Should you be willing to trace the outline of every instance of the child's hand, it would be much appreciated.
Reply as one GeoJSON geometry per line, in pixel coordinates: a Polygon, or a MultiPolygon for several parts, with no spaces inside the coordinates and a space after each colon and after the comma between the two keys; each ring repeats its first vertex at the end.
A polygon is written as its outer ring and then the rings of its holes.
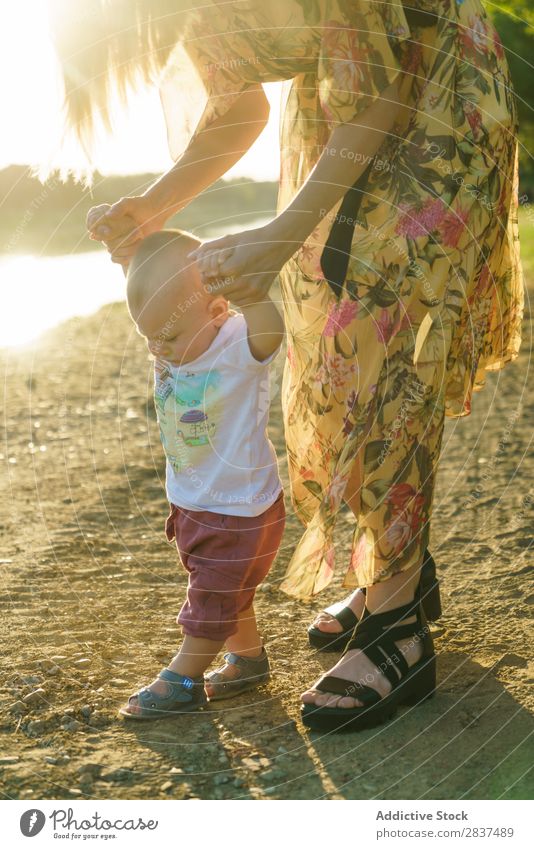
{"type": "Polygon", "coordinates": [[[111,204],[105,203],[90,208],[86,217],[86,226],[89,231],[89,238],[95,240],[101,241],[100,240],[111,232],[105,224],[105,215],[111,208],[111,204]],[[97,227],[101,231],[101,235],[97,235],[97,227]]]}
{"type": "Polygon", "coordinates": [[[280,269],[290,255],[285,244],[281,244],[270,237],[270,231],[267,225],[205,242],[187,256],[196,261],[203,285],[207,286],[217,293],[223,295],[239,307],[263,301],[280,269]]]}

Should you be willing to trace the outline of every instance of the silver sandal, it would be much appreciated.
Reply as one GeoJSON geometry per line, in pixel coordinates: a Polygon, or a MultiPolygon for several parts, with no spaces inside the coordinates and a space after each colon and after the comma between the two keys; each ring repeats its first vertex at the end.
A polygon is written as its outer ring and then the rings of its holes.
{"type": "Polygon", "coordinates": [[[251,658],[240,656],[232,652],[224,654],[225,666],[205,675],[205,681],[213,691],[213,695],[208,695],[209,701],[230,698],[266,682],[270,679],[270,668],[267,654],[265,648],[262,648],[262,653],[256,658],[251,658]],[[221,673],[228,664],[232,664],[239,668],[239,674],[230,680],[221,673]]]}

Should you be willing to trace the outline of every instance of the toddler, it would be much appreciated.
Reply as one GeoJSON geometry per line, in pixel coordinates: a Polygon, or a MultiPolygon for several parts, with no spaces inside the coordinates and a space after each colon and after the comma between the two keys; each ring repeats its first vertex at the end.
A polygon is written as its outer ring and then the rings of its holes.
{"type": "Polygon", "coordinates": [[[210,293],[202,284],[195,263],[186,258],[201,242],[191,234],[177,230],[163,230],[144,238],[130,264],[127,276],[128,311],[154,357],[154,399],[166,461],[166,493],[171,509],[164,528],[169,542],[174,539],[188,576],[187,597],[177,618],[185,638],[176,656],[149,686],[132,695],[119,713],[135,719],[149,719],[197,710],[209,700],[228,698],[269,679],[269,662],[257,626],[253,604],[255,590],[267,574],[276,555],[284,529],[285,510],[275,451],[266,434],[269,403],[268,365],[280,348],[284,331],[282,318],[270,298],[235,312],[214,284],[210,293]],[[222,647],[226,646],[225,665],[208,675],[203,675],[222,647]]]}

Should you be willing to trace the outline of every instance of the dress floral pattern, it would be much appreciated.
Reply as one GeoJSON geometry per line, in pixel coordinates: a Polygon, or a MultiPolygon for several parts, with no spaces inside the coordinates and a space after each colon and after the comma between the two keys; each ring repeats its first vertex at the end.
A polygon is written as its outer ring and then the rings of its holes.
{"type": "MultiPolygon", "coordinates": [[[[419,562],[428,542],[431,507],[445,417],[470,413],[472,392],[483,387],[485,371],[499,369],[518,355],[523,302],[523,287],[518,230],[518,127],[516,99],[501,41],[480,0],[410,0],[411,13],[400,0],[247,0],[228,4],[212,3],[193,13],[185,47],[198,79],[203,98],[196,133],[225,111],[249,84],[284,79],[285,107],[280,134],[281,154],[279,209],[284,209],[299,189],[329,141],[333,128],[360,115],[400,74],[403,107],[392,130],[374,157],[355,225],[348,274],[338,298],[321,271],[320,257],[341,202],[330,210],[280,274],[288,339],[288,352],[282,395],[293,504],[306,529],[289,565],[282,588],[297,598],[310,599],[331,581],[335,563],[334,527],[350,477],[359,474],[362,501],[355,523],[351,561],[344,581],[347,587],[371,585],[419,562]]],[[[186,129],[171,131],[171,107],[180,108],[172,91],[170,99],[162,93],[174,155],[191,137],[186,129]]],[[[359,152],[346,151],[347,160],[359,152]]]]}

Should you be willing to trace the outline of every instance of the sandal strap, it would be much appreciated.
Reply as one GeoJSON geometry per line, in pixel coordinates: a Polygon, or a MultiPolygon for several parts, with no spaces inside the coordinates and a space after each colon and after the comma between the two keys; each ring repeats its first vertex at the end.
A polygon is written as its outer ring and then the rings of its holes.
{"type": "Polygon", "coordinates": [[[345,631],[353,630],[359,622],[358,618],[348,605],[340,610],[337,614],[331,614],[339,623],[345,631]]]}
{"type": "Polygon", "coordinates": [[[203,679],[196,679],[176,673],[166,667],[160,671],[157,677],[170,683],[183,685],[186,689],[190,690],[203,679]]]}
{"type": "Polygon", "coordinates": [[[395,641],[404,638],[416,636],[424,638],[424,629],[421,617],[421,608],[419,599],[415,598],[412,602],[381,614],[371,614],[366,606],[352,638],[348,643],[343,653],[359,648],[387,679],[393,688],[397,686],[400,680],[408,673],[409,667],[402,653],[396,645],[395,641]],[[415,622],[404,624],[399,624],[405,620],[415,616],[415,622]]]}
{"type": "Polygon", "coordinates": [[[375,703],[381,699],[378,692],[369,686],[330,675],[326,675],[313,685],[313,689],[328,693],[333,693],[337,695],[354,698],[362,702],[367,705],[375,703]]]}
{"type": "Polygon", "coordinates": [[[397,685],[399,681],[408,671],[409,667],[402,654],[395,644],[393,640],[384,637],[380,639],[380,643],[372,643],[365,648],[364,653],[383,675],[386,677],[393,688],[397,685]]]}

